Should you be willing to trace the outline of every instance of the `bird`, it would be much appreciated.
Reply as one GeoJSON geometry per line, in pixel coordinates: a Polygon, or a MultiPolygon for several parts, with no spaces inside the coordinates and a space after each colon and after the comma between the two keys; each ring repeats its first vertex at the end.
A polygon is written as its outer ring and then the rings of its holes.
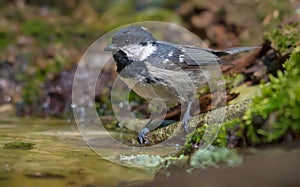
{"type": "MultiPolygon", "coordinates": [[[[114,33],[111,40],[111,44],[105,47],[103,51],[108,51],[112,52],[113,58],[116,63],[117,68],[116,70],[122,81],[138,95],[147,100],[151,100],[158,98],[167,104],[174,103],[182,103],[186,106],[186,110],[183,115],[182,120],[182,128],[187,131],[188,122],[191,117],[191,106],[196,96],[196,89],[204,85],[207,80],[200,67],[216,64],[224,65],[225,64],[232,64],[218,58],[227,55],[231,55],[252,50],[259,47],[238,47],[221,50],[216,50],[186,45],[180,45],[167,41],[157,40],[144,26],[128,26],[120,29],[114,33]]],[[[148,143],[146,136],[150,131],[155,129],[151,122],[163,111],[159,111],[160,105],[155,103],[152,111],[157,115],[152,115],[146,125],[140,131],[138,137],[139,143],[143,145],[148,143]]]]}

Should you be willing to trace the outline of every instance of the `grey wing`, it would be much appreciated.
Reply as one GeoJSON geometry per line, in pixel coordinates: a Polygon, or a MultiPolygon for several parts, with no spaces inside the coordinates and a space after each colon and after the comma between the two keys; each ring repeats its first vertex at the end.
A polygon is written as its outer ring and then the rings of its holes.
{"type": "Polygon", "coordinates": [[[175,44],[163,41],[158,41],[154,44],[156,45],[158,49],[155,54],[151,55],[148,59],[148,61],[150,64],[159,68],[176,71],[189,66],[188,65],[188,64],[184,62],[184,54],[181,48],[180,48],[175,44]]]}
{"type": "Polygon", "coordinates": [[[188,64],[191,65],[199,65],[197,66],[205,65],[209,65],[215,62],[219,64],[232,64],[230,63],[222,60],[218,57],[229,55],[237,54],[243,52],[245,52],[260,48],[261,47],[239,47],[231,48],[223,50],[214,50],[207,48],[200,48],[192,46],[183,46],[182,49],[187,56],[186,59],[188,64]]]}
{"type": "Polygon", "coordinates": [[[164,41],[157,41],[156,44],[158,49],[160,49],[154,54],[156,55],[151,55],[151,59],[148,61],[150,61],[152,65],[165,69],[171,70],[188,69],[195,69],[199,68],[198,66],[208,65],[217,60],[221,61],[220,60],[217,56],[205,50],[201,50],[200,48],[192,47],[185,47],[168,42],[164,41]]]}
{"type": "Polygon", "coordinates": [[[260,47],[240,47],[232,48],[224,50],[214,50],[207,48],[203,48],[192,46],[183,46],[175,44],[170,42],[162,41],[157,41],[155,45],[158,45],[159,50],[156,56],[152,56],[150,61],[152,65],[166,69],[172,70],[185,69],[195,69],[200,68],[197,66],[207,66],[220,64],[225,65],[223,64],[233,65],[229,62],[226,62],[218,57],[235,54],[248,51],[259,48],[260,47]]]}
{"type": "Polygon", "coordinates": [[[215,63],[225,64],[225,62],[220,59],[217,55],[212,53],[210,49],[201,48],[192,46],[183,46],[164,41],[158,41],[158,45],[164,46],[168,46],[166,47],[160,47],[163,49],[169,49],[169,51],[162,51],[160,52],[164,54],[164,59],[162,64],[168,69],[172,69],[172,66],[176,65],[178,67],[183,68],[194,69],[198,67],[196,66],[204,66],[211,65],[215,63]]]}
{"type": "Polygon", "coordinates": [[[223,62],[218,56],[214,54],[208,49],[201,48],[190,46],[182,46],[182,50],[184,53],[184,59],[186,63],[190,66],[204,66],[220,63],[222,64],[223,62]]]}

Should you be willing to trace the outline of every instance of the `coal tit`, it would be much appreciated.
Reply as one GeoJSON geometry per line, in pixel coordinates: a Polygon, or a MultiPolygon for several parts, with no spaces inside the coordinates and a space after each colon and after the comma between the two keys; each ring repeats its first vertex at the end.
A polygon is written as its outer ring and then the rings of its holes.
{"type": "MultiPolygon", "coordinates": [[[[226,62],[222,61],[219,57],[247,51],[258,48],[256,47],[240,47],[223,50],[213,50],[206,48],[202,48],[191,46],[178,45],[170,42],[156,40],[150,32],[146,28],[138,26],[130,26],[119,30],[112,36],[112,44],[104,48],[105,51],[112,51],[117,67],[117,71],[122,80],[139,95],[147,100],[151,100],[157,98],[161,99],[167,103],[176,103],[180,102],[186,104],[186,110],[183,116],[182,121],[183,128],[186,130],[188,121],[190,118],[191,105],[196,96],[195,89],[205,84],[206,79],[200,67],[215,63],[226,64],[226,62]]],[[[155,128],[151,124],[156,115],[151,115],[150,120],[140,132],[138,137],[141,144],[146,144],[145,135],[155,128]]],[[[156,109],[155,113],[159,114],[160,111],[156,109]]],[[[159,106],[155,108],[161,108],[159,106]]]]}

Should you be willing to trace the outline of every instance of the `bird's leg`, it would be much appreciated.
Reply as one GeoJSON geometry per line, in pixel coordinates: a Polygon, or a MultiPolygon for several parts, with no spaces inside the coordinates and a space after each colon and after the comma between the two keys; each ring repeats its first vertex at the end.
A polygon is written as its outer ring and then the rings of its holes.
{"type": "Polygon", "coordinates": [[[189,101],[187,105],[187,108],[184,114],[182,121],[182,126],[186,133],[188,133],[188,122],[191,117],[190,113],[191,107],[193,101],[189,101]]]}
{"type": "Polygon", "coordinates": [[[145,137],[147,133],[159,127],[160,126],[162,121],[154,122],[152,121],[156,118],[161,116],[166,113],[167,108],[166,107],[165,103],[160,99],[153,99],[150,103],[149,105],[149,109],[151,113],[150,119],[149,120],[144,127],[140,130],[138,138],[140,144],[148,144],[148,142],[145,137]]]}
{"type": "Polygon", "coordinates": [[[152,130],[156,129],[152,127],[154,126],[151,125],[154,118],[155,117],[151,117],[153,116],[152,114],[149,120],[145,126],[140,130],[138,138],[141,145],[147,144],[149,143],[148,140],[146,140],[145,136],[152,130]]]}

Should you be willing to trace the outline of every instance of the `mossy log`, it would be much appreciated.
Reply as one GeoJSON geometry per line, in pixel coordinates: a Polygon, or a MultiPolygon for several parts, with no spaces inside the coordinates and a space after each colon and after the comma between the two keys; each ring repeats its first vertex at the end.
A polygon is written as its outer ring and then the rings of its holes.
{"type": "MultiPolygon", "coordinates": [[[[245,113],[249,107],[252,101],[250,98],[249,100],[245,100],[234,104],[216,109],[212,111],[195,116],[190,119],[189,124],[189,128],[196,130],[198,128],[204,125],[205,124],[210,125],[217,124],[237,118],[241,118],[245,113]],[[219,114],[223,114],[224,115],[219,115],[219,114]]],[[[152,131],[146,135],[146,140],[147,140],[149,144],[147,145],[153,145],[161,142],[167,139],[173,135],[175,133],[179,133],[176,131],[180,131],[184,130],[182,128],[178,128],[183,123],[179,122],[163,127],[162,127],[152,131]]],[[[139,143],[134,141],[133,143],[139,143]]]]}

